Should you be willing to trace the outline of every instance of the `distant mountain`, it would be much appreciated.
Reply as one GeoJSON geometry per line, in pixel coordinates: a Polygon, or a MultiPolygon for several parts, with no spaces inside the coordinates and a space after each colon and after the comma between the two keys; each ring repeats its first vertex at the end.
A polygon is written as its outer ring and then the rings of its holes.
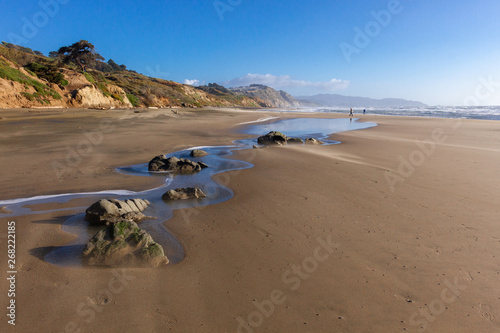
{"type": "Polygon", "coordinates": [[[375,99],[363,97],[346,96],[337,94],[317,94],[319,95],[307,96],[299,96],[295,98],[304,105],[317,105],[331,107],[359,107],[363,108],[374,107],[423,107],[428,105],[417,101],[413,101],[402,99],[391,98],[379,99],[375,99]]]}
{"type": "Polygon", "coordinates": [[[268,105],[261,105],[267,107],[281,108],[298,107],[302,106],[302,103],[298,101],[292,96],[286,92],[281,90],[279,91],[267,86],[259,84],[252,84],[249,86],[245,87],[229,88],[230,91],[236,94],[262,100],[268,105]]]}

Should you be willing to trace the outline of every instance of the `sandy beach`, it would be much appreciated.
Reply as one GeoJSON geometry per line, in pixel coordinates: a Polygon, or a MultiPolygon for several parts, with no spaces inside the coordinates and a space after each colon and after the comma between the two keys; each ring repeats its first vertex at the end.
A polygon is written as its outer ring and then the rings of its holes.
{"type": "MultiPolygon", "coordinates": [[[[48,212],[44,214],[6,218],[1,215],[0,268],[5,278],[7,270],[7,222],[16,221],[16,326],[7,324],[9,280],[0,279],[1,332],[414,332],[500,332],[500,176],[500,122],[494,121],[356,115],[362,121],[376,122],[378,127],[335,134],[330,138],[343,142],[339,145],[278,147],[237,151],[232,158],[250,162],[254,168],[218,174],[215,178],[235,193],[231,200],[215,205],[178,211],[164,224],[184,246],[186,257],[178,264],[157,269],[63,268],[46,263],[43,258],[53,247],[62,246],[75,237],[60,230],[67,212],[48,212]]],[[[112,110],[1,110],[0,115],[0,200],[51,194],[119,189],[142,190],[160,185],[159,177],[137,177],[115,173],[117,167],[147,162],[156,155],[196,146],[227,145],[234,140],[253,137],[237,132],[238,124],[264,118],[343,117],[347,115],[289,113],[214,109],[210,110],[144,110],[139,112],[112,110]]],[[[53,204],[52,210],[64,205],[53,204]]]]}

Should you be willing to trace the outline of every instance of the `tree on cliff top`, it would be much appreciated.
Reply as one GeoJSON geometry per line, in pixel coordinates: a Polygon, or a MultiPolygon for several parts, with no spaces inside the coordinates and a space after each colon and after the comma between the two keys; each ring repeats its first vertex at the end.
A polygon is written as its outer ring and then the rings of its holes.
{"type": "Polygon", "coordinates": [[[50,52],[54,55],[57,54],[57,56],[61,58],[64,63],[73,63],[81,67],[81,69],[85,72],[87,67],[91,67],[95,66],[96,62],[104,59],[101,55],[96,52],[94,45],[89,42],[85,40],[81,40],[69,46],[64,46],[60,48],[57,52],[50,52]]]}

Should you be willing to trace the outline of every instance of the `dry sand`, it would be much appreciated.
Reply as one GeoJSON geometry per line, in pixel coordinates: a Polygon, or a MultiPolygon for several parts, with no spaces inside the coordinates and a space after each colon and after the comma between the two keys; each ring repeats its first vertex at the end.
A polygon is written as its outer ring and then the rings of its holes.
{"type": "MultiPolygon", "coordinates": [[[[255,168],[218,175],[217,179],[233,190],[236,196],[225,203],[177,212],[165,224],[186,248],[186,258],[179,264],[159,269],[78,269],[56,267],[42,260],[51,247],[63,245],[74,237],[60,230],[65,212],[13,218],[17,226],[16,327],[7,324],[7,280],[2,277],[0,287],[2,315],[1,332],[420,332],[500,332],[500,174],[500,122],[417,118],[362,116],[362,120],[375,121],[379,127],[334,135],[343,144],[330,146],[277,148],[241,151],[233,157],[255,163],[255,168]],[[436,142],[419,147],[414,140],[436,142]]],[[[158,179],[115,174],[114,167],[145,162],[157,154],[200,145],[222,145],[246,136],[234,132],[235,124],[271,115],[261,112],[181,111],[177,114],[159,109],[137,113],[130,111],[42,111],[35,113],[17,110],[0,112],[0,199],[59,193],[115,189],[146,189],[157,185],[158,179]],[[102,125],[102,142],[93,146],[88,155],[66,168],[59,179],[51,166],[54,161],[64,164],[67,153],[86,140],[85,131],[94,131],[102,125]]],[[[7,276],[6,237],[8,219],[1,218],[1,271],[7,276]]],[[[298,114],[281,113],[277,117],[298,117],[298,114]]],[[[309,117],[335,117],[335,115],[305,115],[309,117]]]]}

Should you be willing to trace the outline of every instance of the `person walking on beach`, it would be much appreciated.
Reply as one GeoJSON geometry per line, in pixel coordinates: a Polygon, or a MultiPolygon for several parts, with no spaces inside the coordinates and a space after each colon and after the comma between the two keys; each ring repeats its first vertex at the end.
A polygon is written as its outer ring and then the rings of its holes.
{"type": "Polygon", "coordinates": [[[349,117],[352,117],[353,115],[353,110],[351,107],[350,110],[349,117]]]}
{"type": "Polygon", "coordinates": [[[363,109],[363,114],[366,114],[366,109],[363,109]]]}

